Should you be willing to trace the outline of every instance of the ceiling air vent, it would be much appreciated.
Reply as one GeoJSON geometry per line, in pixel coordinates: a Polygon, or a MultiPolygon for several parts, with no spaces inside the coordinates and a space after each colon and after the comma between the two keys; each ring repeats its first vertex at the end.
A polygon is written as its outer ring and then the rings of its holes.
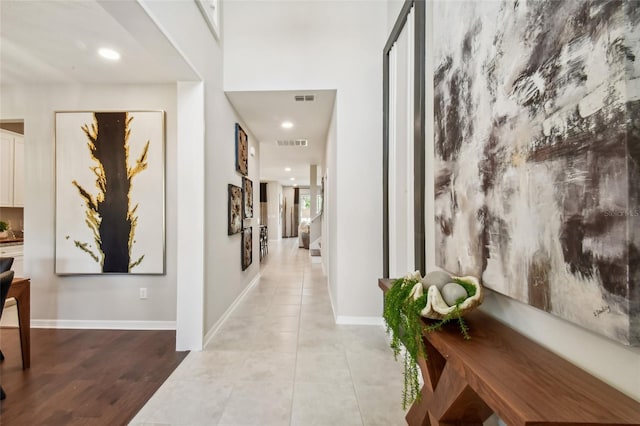
{"type": "Polygon", "coordinates": [[[296,102],[310,102],[315,100],[315,95],[295,95],[294,98],[296,102]]]}
{"type": "Polygon", "coordinates": [[[296,139],[294,140],[277,140],[276,142],[278,146],[285,147],[307,147],[308,145],[308,140],[306,139],[296,139]]]}

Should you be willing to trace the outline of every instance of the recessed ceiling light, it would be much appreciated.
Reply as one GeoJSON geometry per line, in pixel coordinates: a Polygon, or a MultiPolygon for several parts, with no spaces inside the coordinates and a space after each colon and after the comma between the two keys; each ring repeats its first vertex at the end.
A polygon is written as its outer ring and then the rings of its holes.
{"type": "Polygon", "coordinates": [[[293,127],[293,123],[289,121],[283,121],[281,125],[282,128],[289,129],[293,127]]]}
{"type": "Polygon", "coordinates": [[[98,51],[99,55],[104,58],[113,61],[117,61],[120,59],[121,55],[116,51],[112,49],[108,48],[100,48],[98,51]]]}
{"type": "Polygon", "coordinates": [[[286,167],[283,169],[287,172],[290,172],[292,169],[290,167],[286,167]]]}
{"type": "Polygon", "coordinates": [[[297,187],[297,183],[294,183],[293,186],[296,187],[297,187]]]}
{"type": "Polygon", "coordinates": [[[291,177],[290,180],[293,181],[295,180],[295,177],[291,177]]]}

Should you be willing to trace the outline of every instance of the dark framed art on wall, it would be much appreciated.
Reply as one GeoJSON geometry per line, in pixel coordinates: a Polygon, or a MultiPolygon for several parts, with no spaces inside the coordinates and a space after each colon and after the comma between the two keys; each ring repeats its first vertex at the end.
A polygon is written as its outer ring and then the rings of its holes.
{"type": "Polygon", "coordinates": [[[253,245],[252,236],[252,227],[247,227],[242,230],[242,243],[241,247],[242,265],[242,271],[246,270],[252,263],[252,249],[253,245]]]}
{"type": "Polygon", "coordinates": [[[248,137],[246,133],[237,122],[235,125],[235,149],[236,171],[244,176],[248,176],[248,137]]]}
{"type": "Polygon", "coordinates": [[[247,219],[249,218],[253,218],[253,184],[251,180],[243,177],[243,218],[247,219]]]}
{"type": "Polygon", "coordinates": [[[228,184],[228,235],[236,234],[242,230],[242,188],[236,185],[228,184]]]}

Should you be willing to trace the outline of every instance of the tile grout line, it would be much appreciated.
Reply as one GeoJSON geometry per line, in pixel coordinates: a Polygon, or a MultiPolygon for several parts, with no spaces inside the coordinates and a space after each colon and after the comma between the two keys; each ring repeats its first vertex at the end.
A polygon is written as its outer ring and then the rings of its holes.
{"type": "Polygon", "coordinates": [[[292,394],[291,401],[289,419],[289,425],[292,426],[293,421],[294,405],[296,386],[296,378],[297,368],[298,354],[300,334],[301,321],[302,305],[302,296],[304,293],[304,285],[305,273],[306,267],[304,267],[302,273],[301,292],[300,296],[299,303],[300,308],[298,312],[298,320],[296,338],[296,347],[294,359],[293,380],[292,394]]]}

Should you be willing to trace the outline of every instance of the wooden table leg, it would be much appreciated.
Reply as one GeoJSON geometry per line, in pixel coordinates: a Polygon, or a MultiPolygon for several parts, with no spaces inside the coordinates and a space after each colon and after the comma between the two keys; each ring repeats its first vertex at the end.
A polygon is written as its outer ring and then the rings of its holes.
{"type": "Polygon", "coordinates": [[[446,362],[446,358],[442,357],[430,343],[426,342],[428,360],[420,359],[418,361],[425,383],[421,390],[420,399],[414,402],[406,416],[407,423],[411,426],[446,426],[453,425],[480,426],[493,412],[470,387],[466,379],[455,370],[452,365],[446,362]]]}
{"type": "Polygon", "coordinates": [[[19,325],[21,349],[23,369],[30,368],[30,286],[26,285],[22,291],[20,297],[16,297],[19,321],[19,325]]]}
{"type": "Polygon", "coordinates": [[[414,401],[405,418],[409,426],[431,426],[429,419],[429,410],[430,400],[434,394],[428,388],[425,384],[421,390],[421,396],[419,400],[414,401]]]}

